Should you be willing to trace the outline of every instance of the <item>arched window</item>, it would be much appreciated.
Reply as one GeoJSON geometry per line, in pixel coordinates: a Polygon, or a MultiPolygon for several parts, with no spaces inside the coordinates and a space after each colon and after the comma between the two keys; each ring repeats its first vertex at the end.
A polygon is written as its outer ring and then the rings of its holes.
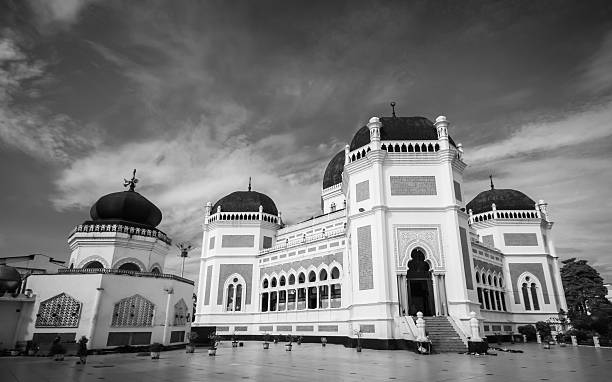
{"type": "Polygon", "coordinates": [[[493,278],[493,282],[494,286],[498,287],[497,278],[495,275],[493,278]]]}
{"type": "Polygon", "coordinates": [[[531,286],[531,293],[533,304],[533,306],[534,310],[538,310],[540,309],[539,304],[537,293],[537,288],[535,283],[532,283],[531,286]]]}
{"type": "Polygon", "coordinates": [[[271,281],[271,287],[276,287],[277,285],[277,281],[276,277],[273,277],[271,281]]]}
{"type": "Polygon", "coordinates": [[[263,287],[264,289],[268,288],[269,282],[268,284],[268,279],[266,279],[268,278],[264,279],[263,283],[263,287]]]}
{"type": "Polygon", "coordinates": [[[503,279],[501,276],[499,279],[499,287],[503,287],[503,279]]]}
{"type": "Polygon", "coordinates": [[[335,266],[332,270],[331,275],[332,279],[339,279],[340,277],[340,273],[338,268],[336,267],[335,266]]]}
{"type": "Polygon", "coordinates": [[[480,276],[479,272],[476,272],[475,275],[477,283],[480,283],[481,279],[480,281],[480,276]]]}
{"type": "Polygon", "coordinates": [[[322,269],[320,273],[319,281],[323,281],[327,280],[327,271],[324,269],[322,269]]]}
{"type": "Polygon", "coordinates": [[[174,306],[174,326],[179,326],[186,325],[188,321],[188,308],[184,300],[184,299],[181,298],[174,306]]]}
{"type": "Polygon", "coordinates": [[[134,263],[129,262],[123,264],[118,268],[119,270],[130,271],[140,272],[141,270],[139,266],[134,263]]]}
{"type": "Polygon", "coordinates": [[[154,307],[155,307],[153,303],[140,295],[137,294],[130,297],[125,298],[119,301],[114,307],[113,315],[112,319],[111,326],[116,327],[148,327],[153,326],[154,307]]]}
{"type": "Polygon", "coordinates": [[[488,284],[489,285],[493,285],[492,282],[492,280],[491,275],[488,275],[488,280],[487,278],[488,284]]]}
{"type": "Polygon", "coordinates": [[[92,261],[88,263],[82,268],[87,269],[99,269],[104,268],[103,264],[101,262],[97,261],[92,261]]]}
{"type": "Polygon", "coordinates": [[[526,310],[531,310],[531,308],[527,283],[523,283],[522,286],[522,294],[526,310]]]}
{"type": "Polygon", "coordinates": [[[316,273],[314,271],[310,271],[308,278],[308,281],[311,282],[316,282],[316,273]]]}
{"type": "Polygon", "coordinates": [[[304,273],[300,273],[298,277],[298,283],[303,284],[301,283],[305,283],[305,277],[304,273]]]}
{"type": "Polygon", "coordinates": [[[226,285],[225,292],[226,290],[225,299],[225,311],[242,311],[242,301],[244,300],[243,291],[244,293],[243,287],[244,281],[240,275],[236,274],[229,277],[224,285],[226,285]]]}
{"type": "Polygon", "coordinates": [[[281,276],[279,282],[279,286],[285,286],[286,284],[286,280],[285,276],[281,276]]]}
{"type": "Polygon", "coordinates": [[[159,268],[158,267],[154,267],[151,271],[151,273],[157,274],[161,274],[161,272],[159,268]]]}
{"type": "Polygon", "coordinates": [[[292,273],[289,277],[289,285],[294,285],[295,283],[295,277],[292,273]]]}

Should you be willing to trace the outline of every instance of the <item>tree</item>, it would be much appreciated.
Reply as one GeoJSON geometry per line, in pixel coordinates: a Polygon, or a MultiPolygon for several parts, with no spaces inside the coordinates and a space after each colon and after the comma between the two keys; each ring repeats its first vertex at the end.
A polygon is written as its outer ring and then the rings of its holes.
{"type": "Polygon", "coordinates": [[[562,262],[564,264],[561,270],[561,276],[568,307],[568,316],[572,319],[585,315],[591,315],[594,310],[598,310],[600,306],[610,304],[606,298],[607,290],[599,273],[584,260],[576,260],[576,258],[571,258],[562,262]]]}

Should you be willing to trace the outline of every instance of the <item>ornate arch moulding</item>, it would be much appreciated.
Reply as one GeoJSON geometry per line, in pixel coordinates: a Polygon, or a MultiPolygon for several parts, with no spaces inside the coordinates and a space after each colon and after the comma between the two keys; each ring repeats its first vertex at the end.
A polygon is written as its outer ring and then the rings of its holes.
{"type": "Polygon", "coordinates": [[[399,273],[404,273],[408,270],[407,266],[412,251],[417,248],[421,248],[425,254],[425,260],[430,263],[432,271],[437,274],[443,274],[446,270],[446,266],[445,257],[442,250],[441,228],[440,225],[393,225],[394,239],[394,249],[396,261],[396,271],[399,273]]]}
{"type": "Polygon", "coordinates": [[[147,271],[147,267],[139,260],[135,258],[123,258],[119,260],[113,265],[113,269],[117,269],[121,266],[127,263],[133,263],[139,267],[140,268],[140,272],[145,272],[147,271]]]}
{"type": "Polygon", "coordinates": [[[79,265],[74,268],[82,268],[89,263],[96,261],[100,262],[103,266],[105,268],[110,268],[110,267],[107,261],[102,257],[98,255],[93,255],[87,257],[79,262],[78,264],[79,265]]]}

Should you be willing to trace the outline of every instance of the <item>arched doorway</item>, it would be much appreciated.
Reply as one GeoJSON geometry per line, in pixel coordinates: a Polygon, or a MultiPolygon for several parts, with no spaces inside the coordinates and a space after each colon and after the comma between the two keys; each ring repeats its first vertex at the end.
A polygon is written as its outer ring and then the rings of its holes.
{"type": "Polygon", "coordinates": [[[432,275],[429,264],[425,260],[425,255],[422,249],[416,248],[411,253],[411,258],[407,265],[408,269],[406,277],[407,281],[408,314],[412,316],[420,311],[426,316],[431,316],[435,314],[435,307],[433,286],[432,279],[432,275]]]}

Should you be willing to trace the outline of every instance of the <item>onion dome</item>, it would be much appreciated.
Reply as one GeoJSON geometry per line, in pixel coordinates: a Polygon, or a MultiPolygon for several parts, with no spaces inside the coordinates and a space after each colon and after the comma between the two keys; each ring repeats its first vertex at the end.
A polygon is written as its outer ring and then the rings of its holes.
{"type": "Polygon", "coordinates": [[[333,186],[342,182],[342,174],[344,169],[345,159],[345,154],[344,149],[334,156],[327,166],[324,174],[323,183],[323,189],[333,186]]]}
{"type": "Polygon", "coordinates": [[[261,205],[263,208],[263,212],[271,215],[278,216],[278,210],[273,200],[268,196],[262,193],[250,190],[250,185],[248,191],[236,191],[222,198],[214,204],[211,213],[215,214],[220,205],[222,212],[258,212],[261,205]]]}
{"type": "MultiPolygon", "coordinates": [[[[382,117],[379,119],[382,124],[380,132],[380,137],[381,141],[396,140],[438,140],[437,130],[432,121],[424,117],[394,117],[382,117]]],[[[370,143],[370,132],[367,126],[363,126],[357,131],[352,140],[350,146],[351,151],[366,145],[370,143]]],[[[455,145],[454,141],[449,137],[450,144],[455,145]]]]}
{"type": "Polygon", "coordinates": [[[494,203],[497,210],[535,210],[535,201],[521,192],[513,189],[496,189],[492,187],[490,190],[487,190],[480,193],[466,205],[467,211],[472,210],[473,215],[485,212],[492,211],[492,204],[494,203]]]}
{"type": "Polygon", "coordinates": [[[93,221],[102,223],[113,221],[121,221],[135,223],[153,228],[160,224],[162,217],[161,210],[146,198],[134,190],[135,186],[138,181],[135,177],[135,169],[134,174],[131,180],[125,180],[124,186],[129,186],[129,191],[111,193],[101,197],[90,209],[90,216],[93,221]]]}
{"type": "Polygon", "coordinates": [[[0,265],[0,292],[13,292],[19,287],[21,280],[21,276],[17,269],[13,267],[2,265],[0,265]]]}

